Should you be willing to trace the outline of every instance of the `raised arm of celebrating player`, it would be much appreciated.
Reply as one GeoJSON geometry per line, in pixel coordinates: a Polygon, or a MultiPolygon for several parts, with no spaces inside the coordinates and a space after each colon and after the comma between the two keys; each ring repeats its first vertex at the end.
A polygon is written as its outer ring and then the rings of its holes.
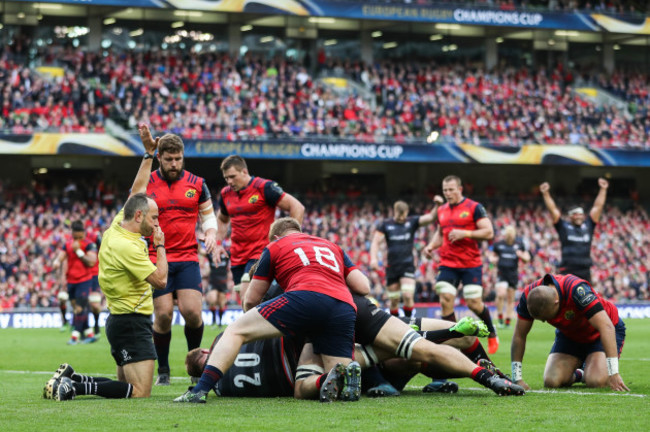
{"type": "Polygon", "coordinates": [[[159,138],[153,138],[147,124],[140,124],[139,129],[140,137],[145,149],[145,157],[142,159],[140,167],[137,173],[132,186],[131,191],[129,196],[139,193],[145,193],[150,176],[153,162],[153,156],[158,146],[159,138]]]}
{"type": "Polygon", "coordinates": [[[561,213],[553,199],[550,194],[550,184],[547,182],[543,182],[539,188],[541,193],[545,204],[552,217],[553,224],[556,224],[560,219],[561,213]]]}
{"type": "Polygon", "coordinates": [[[598,181],[599,187],[599,191],[595,200],[592,208],[590,211],[590,216],[593,221],[597,223],[601,217],[604,207],[606,199],[609,182],[603,178],[599,178],[598,181]]]}

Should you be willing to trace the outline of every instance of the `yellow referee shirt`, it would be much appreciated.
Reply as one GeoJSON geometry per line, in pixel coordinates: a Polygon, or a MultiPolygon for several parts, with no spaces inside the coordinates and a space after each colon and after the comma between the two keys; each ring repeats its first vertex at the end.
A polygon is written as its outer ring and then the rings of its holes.
{"type": "Polygon", "coordinates": [[[103,236],[99,254],[99,284],[106,298],[109,311],[113,315],[136,313],[147,315],[153,314],[153,308],[152,287],[145,279],[154,272],[157,268],[150,260],[146,246],[139,233],[134,233],[121,227],[120,224],[124,217],[123,210],[121,210],[103,236]]]}

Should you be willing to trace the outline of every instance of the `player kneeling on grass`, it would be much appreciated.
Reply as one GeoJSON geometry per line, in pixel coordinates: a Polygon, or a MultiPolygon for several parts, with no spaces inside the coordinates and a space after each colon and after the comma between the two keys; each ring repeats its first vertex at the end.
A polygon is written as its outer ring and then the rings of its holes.
{"type": "Polygon", "coordinates": [[[513,336],[511,348],[512,372],[512,379],[527,389],[530,387],[522,380],[522,361],[525,350],[526,339],[535,319],[547,322],[556,328],[556,337],[544,370],[544,386],[550,388],[566,387],[582,381],[589,387],[609,387],[616,391],[629,391],[619,374],[618,361],[625,339],[625,325],[619,317],[617,307],[597,294],[587,281],[572,275],[547,275],[525,288],[517,307],[518,319],[513,336]]]}

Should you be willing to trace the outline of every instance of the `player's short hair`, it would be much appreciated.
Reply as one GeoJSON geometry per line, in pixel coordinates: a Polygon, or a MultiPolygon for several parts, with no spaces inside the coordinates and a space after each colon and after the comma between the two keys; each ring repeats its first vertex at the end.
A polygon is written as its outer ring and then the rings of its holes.
{"type": "Polygon", "coordinates": [[[289,231],[295,231],[302,232],[300,223],[295,219],[291,217],[284,217],[274,221],[270,228],[269,233],[269,241],[273,241],[276,236],[281,237],[289,231]]]}
{"type": "Polygon", "coordinates": [[[461,178],[455,175],[449,175],[444,178],[443,179],[443,183],[448,183],[446,182],[454,181],[456,182],[458,186],[462,186],[462,183],[461,178]]]}
{"type": "Polygon", "coordinates": [[[71,230],[74,232],[81,232],[85,231],[83,223],[81,220],[76,220],[71,223],[71,230]]]}
{"type": "Polygon", "coordinates": [[[186,370],[189,376],[194,377],[199,377],[202,375],[204,367],[205,366],[201,360],[204,354],[201,347],[190,350],[186,356],[185,362],[186,370]]]}
{"type": "Polygon", "coordinates": [[[503,234],[507,236],[509,234],[516,236],[516,229],[514,225],[508,225],[504,228],[503,233],[503,234]]]}
{"type": "Polygon", "coordinates": [[[145,193],[138,193],[131,196],[127,201],[124,206],[124,221],[130,221],[134,218],[136,211],[141,210],[145,216],[148,212],[149,208],[149,199],[152,199],[145,193]]]}
{"type": "Polygon", "coordinates": [[[233,167],[240,171],[247,169],[247,165],[245,161],[241,156],[237,155],[230,155],[223,160],[221,164],[220,168],[222,172],[227,170],[233,167]]]}
{"type": "Polygon", "coordinates": [[[180,153],[184,153],[184,144],[182,140],[178,135],[167,133],[160,138],[158,146],[158,152],[160,156],[167,152],[173,154],[180,153]]]}
{"type": "Polygon", "coordinates": [[[399,214],[406,213],[409,211],[409,207],[407,203],[401,200],[399,200],[395,202],[393,207],[394,209],[395,214],[399,214]]]}
{"type": "Polygon", "coordinates": [[[552,306],[555,299],[554,293],[554,289],[547,285],[541,285],[532,289],[531,289],[526,300],[528,310],[531,316],[538,317],[545,315],[545,312],[552,306]]]}

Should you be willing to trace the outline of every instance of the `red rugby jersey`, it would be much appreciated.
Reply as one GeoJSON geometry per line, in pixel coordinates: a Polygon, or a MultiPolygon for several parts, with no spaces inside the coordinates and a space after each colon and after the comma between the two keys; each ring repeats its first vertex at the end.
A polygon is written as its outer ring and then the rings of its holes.
{"type": "Polygon", "coordinates": [[[557,290],[559,296],[560,308],[556,317],[547,322],[555,327],[571,340],[580,343],[592,343],[600,338],[600,334],[588,321],[594,314],[604,309],[615,326],[619,320],[618,311],[615,305],[605,299],[591,287],[588,282],[573,275],[547,275],[533,283],[526,286],[520,299],[517,309],[518,316],[522,319],[532,321],[533,319],[527,309],[527,298],[531,290],[538,286],[553,283],[557,290]]]}
{"type": "Polygon", "coordinates": [[[275,218],[275,207],[285,194],[281,187],[275,182],[258,177],[252,177],[250,183],[244,188],[237,192],[229,186],[224,187],[220,193],[220,209],[221,213],[230,217],[231,229],[231,265],[235,266],[246,264],[249,260],[258,259],[265,246],[269,243],[268,239],[269,229],[275,218]]]}
{"type": "MultiPolygon", "coordinates": [[[[101,237],[99,233],[100,232],[93,231],[86,234],[86,238],[91,242],[95,244],[98,252],[101,242],[101,237]]],[[[99,262],[98,258],[95,264],[91,269],[91,272],[92,276],[98,276],[99,266],[99,262]]]]}
{"type": "Polygon", "coordinates": [[[286,292],[295,291],[309,291],[321,293],[347,303],[357,309],[346,283],[346,277],[356,267],[339,246],[327,240],[317,237],[302,233],[295,233],[283,237],[269,244],[262,254],[254,278],[265,280],[270,282],[276,279],[281,288],[286,292]]]}
{"type": "MultiPolygon", "coordinates": [[[[75,284],[87,281],[91,279],[93,275],[92,272],[92,268],[86,266],[80,258],[76,254],[72,247],[73,239],[68,239],[65,244],[64,247],[67,257],[67,272],[66,274],[67,282],[71,284],[75,284]]],[[[85,252],[96,252],[96,245],[87,239],[83,239],[80,243],[80,248],[85,252]]]]}
{"type": "MultiPolygon", "coordinates": [[[[196,226],[199,215],[199,205],[211,199],[210,194],[204,179],[184,170],[176,181],[169,183],[162,176],[159,170],[152,172],[147,188],[147,192],[157,203],[159,210],[159,220],[160,226],[165,235],[165,242],[167,262],[198,261],[198,245],[196,237],[196,226]]],[[[149,242],[149,252],[151,260],[155,263],[157,255],[150,237],[149,242]]]]}
{"type": "Polygon", "coordinates": [[[440,260],[440,265],[453,268],[467,268],[478,267],[482,265],[481,255],[479,250],[478,243],[475,239],[465,238],[452,243],[449,239],[449,232],[454,229],[473,230],[477,229],[476,221],[488,216],[481,204],[465,197],[459,204],[452,206],[447,202],[439,208],[437,218],[442,230],[443,242],[439,250],[440,260]]]}

